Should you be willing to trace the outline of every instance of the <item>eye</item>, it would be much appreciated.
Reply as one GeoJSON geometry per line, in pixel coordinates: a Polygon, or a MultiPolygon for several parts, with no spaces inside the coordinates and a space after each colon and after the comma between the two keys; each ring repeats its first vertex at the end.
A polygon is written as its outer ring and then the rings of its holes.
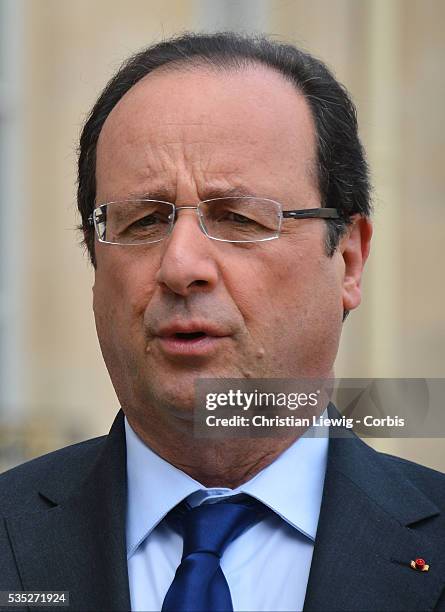
{"type": "Polygon", "coordinates": [[[132,224],[133,226],[138,227],[144,227],[155,224],[158,220],[155,216],[156,215],[150,214],[152,215],[147,215],[138,220],[132,224]]]}
{"type": "Polygon", "coordinates": [[[169,221],[165,216],[158,213],[154,213],[152,214],[146,215],[131,224],[131,227],[138,228],[143,228],[162,223],[168,223],[169,221]]]}
{"type": "Polygon", "coordinates": [[[231,211],[227,211],[221,214],[217,221],[227,221],[234,222],[238,224],[245,224],[254,223],[255,221],[245,216],[235,212],[231,211]]]}

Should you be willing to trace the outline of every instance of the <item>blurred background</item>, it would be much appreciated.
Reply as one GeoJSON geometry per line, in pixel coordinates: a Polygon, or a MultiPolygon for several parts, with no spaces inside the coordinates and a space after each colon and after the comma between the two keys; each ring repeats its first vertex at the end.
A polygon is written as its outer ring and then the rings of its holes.
{"type": "MultiPolygon", "coordinates": [[[[106,433],[119,406],[100,355],[91,308],[92,270],[78,243],[75,195],[77,141],[84,118],[104,85],[125,58],[146,45],[185,30],[213,31],[224,29],[266,33],[297,44],[325,60],[350,91],[357,105],[362,138],[368,153],[375,189],[375,238],[365,280],[363,305],[347,319],[336,369],[336,376],[445,378],[444,188],[445,4],[442,0],[124,0],[0,0],[0,470],[72,442],[106,433]]],[[[376,447],[445,471],[444,439],[373,440],[376,447]]]]}

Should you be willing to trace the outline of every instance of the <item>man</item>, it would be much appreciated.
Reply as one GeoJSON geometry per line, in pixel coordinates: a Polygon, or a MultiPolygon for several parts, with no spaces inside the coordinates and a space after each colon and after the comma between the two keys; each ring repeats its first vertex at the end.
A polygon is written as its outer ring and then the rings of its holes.
{"type": "Polygon", "coordinates": [[[441,474],[404,461],[379,455],[353,436],[343,439],[281,437],[210,440],[192,435],[196,379],[330,378],[345,315],[359,305],[361,276],[369,250],[371,234],[368,174],[351,101],[323,64],[291,46],[230,34],[186,36],[157,45],[129,60],[107,86],[94,107],[81,135],[78,198],[85,241],[95,270],[94,313],[102,352],[123,411],[117,417],[109,435],[64,449],[15,469],[2,476],[1,591],[69,591],[72,610],[444,610],[444,480],[441,474]]]}

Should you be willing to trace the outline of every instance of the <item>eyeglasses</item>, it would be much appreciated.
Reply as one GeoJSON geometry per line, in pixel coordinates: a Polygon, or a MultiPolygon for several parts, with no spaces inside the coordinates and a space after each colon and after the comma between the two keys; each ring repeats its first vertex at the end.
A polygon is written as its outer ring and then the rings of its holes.
{"type": "Polygon", "coordinates": [[[270,199],[247,196],[215,198],[199,202],[196,206],[177,206],[168,202],[146,199],[138,199],[109,202],[97,206],[88,219],[90,226],[94,226],[100,242],[109,244],[136,245],[160,242],[172,232],[178,211],[188,209],[197,211],[200,227],[204,234],[211,239],[224,242],[243,243],[268,241],[279,238],[283,219],[305,219],[309,218],[340,219],[339,210],[332,208],[318,208],[283,211],[280,203],[270,199]]]}

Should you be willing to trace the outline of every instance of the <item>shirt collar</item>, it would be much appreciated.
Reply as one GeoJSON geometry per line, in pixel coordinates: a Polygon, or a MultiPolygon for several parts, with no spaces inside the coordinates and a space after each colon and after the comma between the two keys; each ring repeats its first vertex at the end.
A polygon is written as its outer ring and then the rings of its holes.
{"type": "Polygon", "coordinates": [[[284,520],[312,540],[315,540],[321,503],[328,452],[328,434],[315,437],[305,435],[295,442],[274,461],[251,479],[234,490],[226,489],[208,489],[198,482],[154,453],[135,433],[125,417],[125,428],[127,455],[127,553],[129,558],[141,543],[172,508],[194,492],[193,505],[198,504],[215,491],[218,495],[244,493],[256,498],[270,508],[284,520]]]}
{"type": "Polygon", "coordinates": [[[317,437],[303,435],[270,464],[250,480],[239,487],[237,492],[249,494],[269,507],[285,521],[309,538],[314,541],[318,524],[327,462],[329,438],[327,430],[324,435],[317,437]]]}
{"type": "Polygon", "coordinates": [[[138,437],[125,418],[125,429],[127,456],[127,553],[129,557],[171,509],[193,492],[203,488],[201,484],[157,455],[138,437]]]}

